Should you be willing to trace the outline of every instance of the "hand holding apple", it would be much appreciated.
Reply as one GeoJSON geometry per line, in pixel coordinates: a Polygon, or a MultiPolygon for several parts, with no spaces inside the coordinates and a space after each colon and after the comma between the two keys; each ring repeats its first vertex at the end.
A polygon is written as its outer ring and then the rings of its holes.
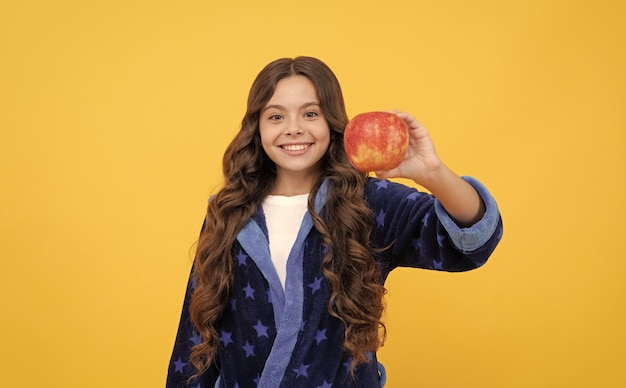
{"type": "Polygon", "coordinates": [[[386,171],[397,167],[404,160],[409,144],[409,135],[407,125],[403,119],[392,113],[382,111],[363,113],[355,116],[348,123],[344,132],[344,145],[348,158],[355,168],[363,172],[376,171],[386,171]]]}
{"type": "Polygon", "coordinates": [[[358,170],[366,172],[373,171],[380,179],[395,178],[409,178],[426,187],[432,184],[443,164],[436,153],[435,148],[427,131],[421,123],[408,113],[397,110],[392,111],[364,113],[356,116],[349,122],[344,133],[344,145],[350,161],[358,170]],[[392,132],[399,151],[394,151],[394,145],[389,146],[392,132]],[[403,139],[402,133],[407,133],[406,146],[403,140],[398,143],[397,139],[403,139]],[[404,126],[398,124],[390,125],[401,121],[404,126]],[[386,129],[381,131],[380,127],[386,129]]]}
{"type": "Polygon", "coordinates": [[[439,158],[426,128],[409,113],[398,111],[372,112],[355,116],[347,125],[344,134],[344,146],[349,159],[356,168],[364,172],[374,171],[380,179],[395,178],[408,178],[423,186],[436,196],[449,214],[460,226],[469,226],[481,218],[485,210],[485,206],[474,188],[448,168],[439,158]]]}

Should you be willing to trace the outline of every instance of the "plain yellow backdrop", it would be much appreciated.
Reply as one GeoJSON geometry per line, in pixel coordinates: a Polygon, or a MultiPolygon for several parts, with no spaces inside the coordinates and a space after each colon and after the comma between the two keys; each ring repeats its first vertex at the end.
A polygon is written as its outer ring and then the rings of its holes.
{"type": "Polygon", "coordinates": [[[624,252],[626,111],[626,9],[624,1],[558,0],[502,1],[279,1],[27,1],[1,2],[0,17],[0,387],[162,387],[164,382],[195,242],[208,196],[220,185],[221,155],[243,116],[248,87],[262,66],[279,56],[316,55],[332,67],[342,84],[350,116],[366,111],[399,108],[415,114],[429,129],[441,156],[458,174],[472,175],[486,183],[500,203],[506,235],[489,263],[479,270],[458,275],[419,270],[397,270],[388,281],[387,313],[388,341],[378,356],[388,369],[388,387],[626,387],[626,256],[624,252]]]}

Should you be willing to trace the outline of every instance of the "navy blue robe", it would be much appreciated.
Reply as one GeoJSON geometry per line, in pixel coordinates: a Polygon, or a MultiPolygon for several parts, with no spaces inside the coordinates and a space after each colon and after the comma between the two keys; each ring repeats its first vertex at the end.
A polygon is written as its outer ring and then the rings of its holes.
{"type": "MultiPolygon", "coordinates": [[[[384,383],[384,369],[378,362],[375,354],[369,354],[370,362],[358,366],[353,379],[347,370],[351,361],[342,348],[344,327],[340,320],[331,316],[326,309],[332,288],[322,274],[321,262],[325,254],[321,236],[314,228],[310,214],[306,213],[287,263],[287,275],[284,291],[271,260],[263,212],[260,206],[258,212],[240,232],[232,249],[236,266],[232,299],[219,324],[220,344],[215,364],[195,381],[186,381],[195,372],[188,360],[192,345],[199,343],[200,337],[191,324],[188,310],[194,282],[189,280],[178,331],[168,371],[167,387],[289,388],[298,387],[324,388],[337,387],[381,387],[384,383]]],[[[484,264],[502,237],[502,221],[495,201],[484,186],[473,178],[464,177],[479,193],[486,206],[486,212],[482,219],[468,229],[458,227],[435,198],[431,195],[394,182],[369,177],[363,194],[374,215],[375,228],[371,238],[373,247],[391,247],[375,255],[384,279],[395,267],[411,267],[454,272],[472,270],[484,264]]],[[[323,184],[315,200],[315,211],[320,215],[325,204],[327,185],[323,184]]]]}

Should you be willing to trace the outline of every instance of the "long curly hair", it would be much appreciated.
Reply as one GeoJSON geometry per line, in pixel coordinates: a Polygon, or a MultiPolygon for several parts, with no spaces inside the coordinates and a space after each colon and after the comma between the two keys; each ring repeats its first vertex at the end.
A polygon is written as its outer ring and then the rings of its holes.
{"type": "Polygon", "coordinates": [[[191,319],[202,338],[202,342],[192,348],[190,360],[200,375],[214,362],[219,343],[218,325],[222,313],[230,301],[233,284],[234,261],[231,250],[237,235],[257,210],[261,202],[271,191],[276,179],[276,167],[263,150],[259,130],[260,113],[272,96],[278,81],[296,75],[306,76],[315,85],[321,109],[330,129],[330,144],[321,164],[320,174],[309,197],[308,207],[313,219],[314,227],[321,235],[328,252],[322,262],[323,274],[333,288],[327,309],[331,315],[341,320],[345,328],[343,347],[352,358],[351,372],[357,364],[368,362],[367,353],[375,351],[381,346],[387,332],[381,320],[384,308],[383,299],[385,291],[370,242],[370,237],[373,227],[373,216],[363,197],[363,189],[368,176],[356,170],[347,159],[343,143],[343,132],[348,120],[340,85],[330,68],[320,60],[311,57],[280,58],[267,65],[258,75],[251,87],[241,128],[227,148],[223,158],[224,187],[209,201],[204,228],[199,238],[193,274],[196,285],[190,304],[191,319]],[[325,179],[329,185],[326,204],[321,214],[313,212],[314,198],[325,179]]]}

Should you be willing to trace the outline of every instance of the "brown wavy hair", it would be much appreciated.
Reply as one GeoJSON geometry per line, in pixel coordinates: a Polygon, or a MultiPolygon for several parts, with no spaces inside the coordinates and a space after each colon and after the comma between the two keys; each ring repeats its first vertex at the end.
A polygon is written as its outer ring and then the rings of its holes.
{"type": "Polygon", "coordinates": [[[357,364],[367,362],[367,352],[375,351],[381,346],[387,332],[381,319],[384,308],[383,299],[385,291],[377,264],[373,257],[370,237],[373,227],[373,216],[363,197],[363,189],[368,176],[353,168],[346,156],[343,144],[343,132],[348,120],[340,85],[330,68],[320,60],[310,57],[281,58],[268,64],[258,75],[251,87],[241,128],[227,148],[223,158],[224,187],[209,202],[204,228],[199,238],[193,273],[196,283],[190,306],[191,318],[203,341],[192,348],[190,360],[200,375],[213,363],[219,344],[218,324],[223,311],[230,301],[233,279],[234,261],[231,249],[238,233],[253,215],[264,198],[271,193],[276,177],[276,167],[262,148],[259,127],[260,113],[272,96],[278,81],[296,75],[306,76],[315,86],[323,114],[329,125],[331,138],[329,147],[322,160],[320,174],[309,197],[308,207],[313,219],[314,227],[321,235],[328,250],[322,262],[324,276],[333,288],[328,305],[329,313],[342,321],[345,327],[343,347],[352,358],[351,372],[357,364]],[[321,215],[314,212],[314,198],[325,179],[329,185],[326,203],[321,215]]]}

